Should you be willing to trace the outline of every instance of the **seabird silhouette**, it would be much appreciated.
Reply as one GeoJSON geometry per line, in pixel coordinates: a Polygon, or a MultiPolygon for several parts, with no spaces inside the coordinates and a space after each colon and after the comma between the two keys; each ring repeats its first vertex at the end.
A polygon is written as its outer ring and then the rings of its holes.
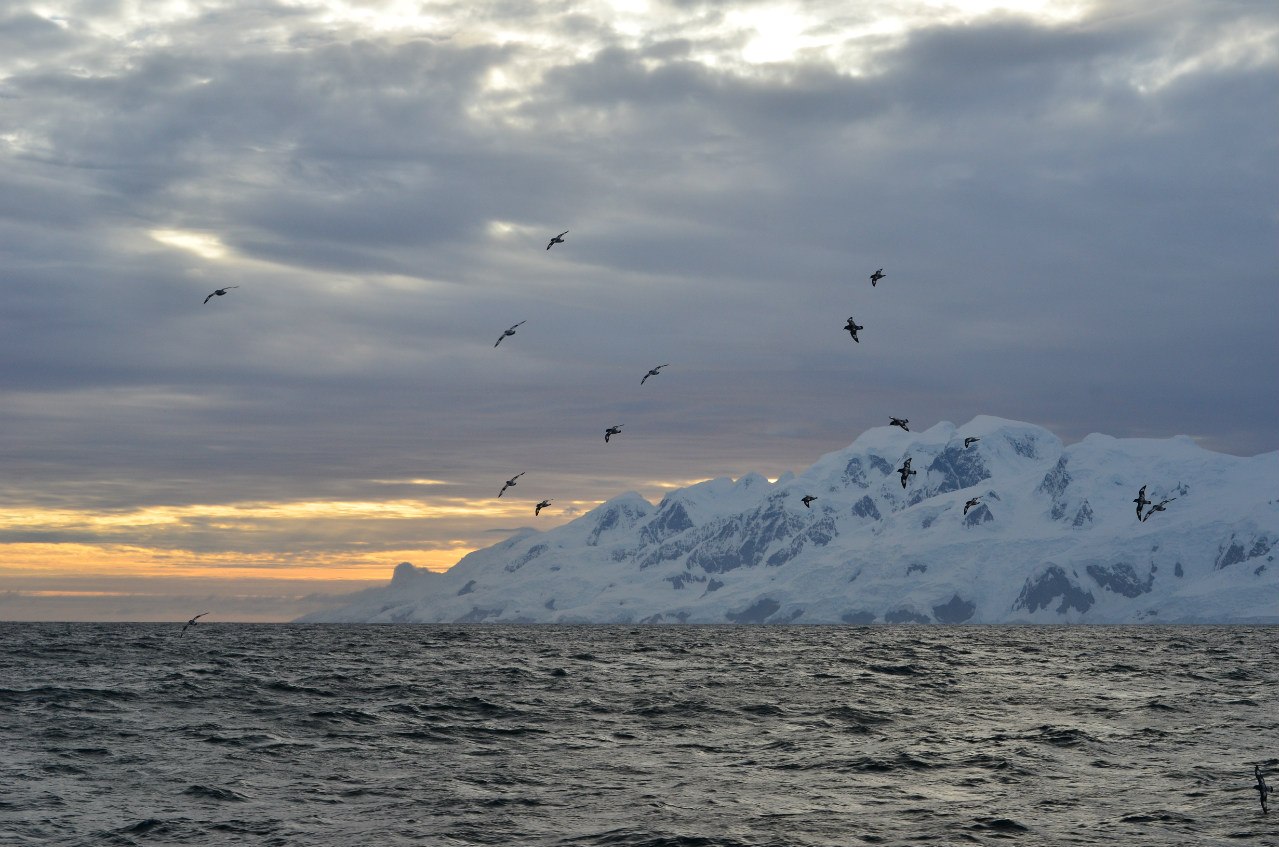
{"type": "Polygon", "coordinates": [[[496,348],[506,336],[514,336],[516,328],[526,322],[526,320],[519,322],[503,332],[499,337],[494,346],[496,348]]]}
{"type": "Polygon", "coordinates": [[[233,288],[237,288],[240,286],[236,285],[217,289],[206,297],[203,302],[206,304],[212,298],[216,296],[220,297],[226,295],[228,291],[233,288]]]}
{"type": "Polygon", "coordinates": [[[1170,498],[1161,500],[1158,504],[1153,504],[1141,519],[1143,521],[1147,520],[1153,513],[1165,511],[1167,504],[1179,498],[1170,498]]]}
{"type": "Polygon", "coordinates": [[[517,483],[516,480],[526,472],[522,472],[507,480],[499,493],[498,497],[501,497],[505,490],[510,487],[514,487],[517,483]]]}
{"type": "Polygon", "coordinates": [[[650,377],[658,375],[660,370],[665,367],[669,366],[669,362],[655,367],[649,370],[641,380],[641,385],[650,377]]]}
{"type": "Polygon", "coordinates": [[[550,250],[553,245],[565,242],[563,236],[567,234],[570,231],[565,231],[556,236],[552,237],[548,243],[546,250],[550,250]]]}
{"type": "Polygon", "coordinates": [[[611,436],[620,434],[622,425],[615,425],[617,426],[612,426],[606,429],[604,437],[605,442],[609,443],[611,436]]]}
{"type": "Polygon", "coordinates": [[[896,471],[901,475],[901,484],[903,488],[906,488],[908,481],[908,477],[917,473],[917,472],[911,469],[911,465],[912,459],[908,457],[904,461],[903,466],[896,471]]]}
{"type": "Polygon", "coordinates": [[[1259,793],[1259,798],[1263,812],[1268,814],[1267,799],[1268,795],[1273,793],[1273,789],[1268,786],[1261,773],[1258,765],[1254,765],[1254,772],[1257,782],[1256,789],[1259,793]]]}
{"type": "Polygon", "coordinates": [[[198,614],[189,620],[184,626],[180,634],[184,634],[187,629],[197,625],[198,619],[210,613],[208,612],[198,614]]]}
{"type": "Polygon", "coordinates": [[[857,334],[858,331],[864,329],[864,326],[858,325],[855,322],[853,317],[849,317],[846,325],[844,329],[849,332],[854,341],[860,343],[857,334]]]}
{"type": "Polygon", "coordinates": [[[535,505],[535,516],[539,515],[542,509],[548,507],[553,501],[549,499],[546,499],[541,501],[535,505]]]}
{"type": "Polygon", "coordinates": [[[908,419],[903,419],[894,417],[890,417],[890,426],[897,426],[908,432],[909,430],[908,425],[908,419]]]}
{"type": "Polygon", "coordinates": [[[1145,497],[1145,493],[1147,489],[1148,485],[1143,485],[1139,491],[1138,497],[1133,500],[1136,504],[1136,514],[1139,520],[1143,519],[1141,512],[1144,506],[1148,505],[1152,502],[1145,497]]]}
{"type": "Polygon", "coordinates": [[[886,276],[883,272],[883,268],[879,268],[875,273],[870,276],[870,279],[872,283],[872,287],[875,287],[878,281],[886,276]]]}
{"type": "Polygon", "coordinates": [[[980,501],[980,497],[973,497],[966,502],[964,508],[963,514],[966,516],[969,510],[974,507],[978,505],[980,501]]]}
{"type": "Polygon", "coordinates": [[[964,440],[964,447],[967,448],[972,447],[970,446],[981,439],[978,437],[966,437],[964,440]]]}
{"type": "Polygon", "coordinates": [[[806,495],[801,499],[806,508],[811,508],[810,504],[818,498],[812,495],[806,495]]]}

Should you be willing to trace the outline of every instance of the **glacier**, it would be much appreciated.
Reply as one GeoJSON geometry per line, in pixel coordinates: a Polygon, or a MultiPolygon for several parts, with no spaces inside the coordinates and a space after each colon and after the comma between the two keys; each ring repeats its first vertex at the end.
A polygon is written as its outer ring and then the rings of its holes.
{"type": "Polygon", "coordinates": [[[710,480],[668,493],[656,506],[636,493],[626,493],[549,532],[524,528],[498,544],[470,553],[447,572],[435,573],[401,562],[389,585],[348,596],[346,605],[302,618],[310,622],[347,622],[940,624],[1017,623],[1279,623],[1279,451],[1247,458],[1206,451],[1185,435],[1166,439],[1116,438],[1096,433],[1068,446],[1045,427],[983,415],[961,427],[945,421],[917,434],[886,426],[867,430],[845,449],[827,454],[798,476],[789,473],[772,482],[758,474],[710,480]],[[1143,484],[1154,501],[1176,497],[1165,511],[1138,522],[1133,499],[1143,484]],[[904,489],[895,470],[907,456],[918,473],[904,489]],[[964,516],[964,502],[975,495],[982,500],[964,516]],[[818,497],[808,509],[800,501],[806,493],[818,497]]]}

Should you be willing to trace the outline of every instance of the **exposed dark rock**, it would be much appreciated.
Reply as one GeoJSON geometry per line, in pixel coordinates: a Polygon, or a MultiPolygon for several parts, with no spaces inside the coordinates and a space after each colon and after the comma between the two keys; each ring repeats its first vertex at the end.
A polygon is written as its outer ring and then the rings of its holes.
{"type": "Polygon", "coordinates": [[[1133,598],[1152,590],[1154,578],[1153,572],[1148,574],[1144,580],[1139,578],[1134,568],[1129,563],[1117,563],[1109,566],[1099,565],[1088,565],[1086,571],[1101,587],[1126,597],[1133,598]]]}
{"type": "Polygon", "coordinates": [[[878,455],[872,455],[867,456],[867,464],[884,475],[894,473],[893,465],[878,455]]]}
{"type": "Polygon", "coordinates": [[[505,570],[509,572],[513,572],[519,569],[532,560],[543,554],[548,549],[548,545],[544,544],[537,544],[532,547],[522,555],[507,565],[505,570]]]}
{"type": "Polygon", "coordinates": [[[930,482],[940,476],[940,482],[930,487],[934,494],[946,493],[974,486],[992,476],[977,450],[963,448],[961,444],[949,447],[936,456],[926,469],[930,482]]]}
{"type": "Polygon", "coordinates": [[[927,616],[908,609],[899,609],[888,612],[885,616],[885,621],[890,624],[907,623],[919,623],[924,624],[931,623],[931,619],[927,616]]]}
{"type": "Polygon", "coordinates": [[[846,612],[841,615],[841,619],[844,623],[854,625],[867,625],[871,624],[875,621],[877,616],[873,613],[868,611],[858,611],[854,612],[846,612]]]}
{"type": "Polygon", "coordinates": [[[796,557],[810,544],[817,547],[826,546],[838,533],[834,520],[830,515],[810,525],[803,533],[795,537],[789,545],[778,550],[767,559],[767,566],[780,566],[796,557]]]}
{"type": "Polygon", "coordinates": [[[1061,497],[1070,483],[1072,478],[1066,469],[1067,458],[1063,455],[1058,461],[1054,468],[1047,473],[1036,490],[1045,493],[1055,500],[1061,497]]]}
{"type": "Polygon", "coordinates": [[[1081,528],[1092,525],[1094,518],[1094,513],[1087,499],[1085,499],[1080,506],[1071,524],[1076,528],[1081,528]]]}
{"type": "Polygon", "coordinates": [[[1177,561],[1175,565],[1174,571],[1174,575],[1179,578],[1184,576],[1184,570],[1181,562],[1177,561]]]}
{"type": "Polygon", "coordinates": [[[644,526],[640,533],[641,540],[646,544],[656,544],[695,526],[683,504],[677,501],[663,501],[654,519],[644,526]]]}
{"type": "Polygon", "coordinates": [[[687,559],[687,566],[700,568],[708,573],[721,573],[741,567],[753,567],[761,564],[769,547],[805,530],[806,524],[801,516],[791,514],[780,501],[770,503],[750,513],[718,520],[698,531],[697,538],[699,542],[687,559]]]}
{"type": "Polygon", "coordinates": [[[967,515],[963,517],[963,525],[966,527],[973,527],[982,524],[994,521],[993,513],[989,509],[986,504],[982,503],[971,509],[967,515]]]}
{"type": "Polygon", "coordinates": [[[457,623],[471,623],[482,622],[490,618],[499,616],[503,613],[503,608],[489,609],[484,609],[477,607],[473,607],[471,611],[452,622],[457,623]]]}
{"type": "Polygon", "coordinates": [[[927,565],[919,563],[912,563],[907,567],[906,572],[907,575],[916,572],[924,573],[927,572],[927,565]]]}
{"type": "Polygon", "coordinates": [[[544,608],[548,610],[555,610],[555,599],[551,598],[544,604],[544,608]]]}
{"type": "Polygon", "coordinates": [[[457,596],[462,596],[471,593],[474,589],[476,585],[476,580],[470,580],[457,592],[457,596]]]}
{"type": "Polygon", "coordinates": [[[861,488],[868,488],[869,484],[861,459],[857,457],[853,457],[848,463],[846,467],[842,478],[846,487],[853,486],[861,488]]]}
{"type": "Polygon", "coordinates": [[[975,603],[963,600],[956,594],[946,603],[932,607],[934,618],[939,622],[949,624],[961,623],[971,618],[975,611],[976,607],[975,603]]]}
{"type": "Polygon", "coordinates": [[[701,583],[706,581],[706,575],[696,575],[689,573],[680,573],[666,578],[667,581],[671,582],[674,589],[683,589],[686,584],[691,583],[701,583]]]}
{"type": "Polygon", "coordinates": [[[589,546],[597,546],[600,535],[615,529],[629,527],[649,513],[639,501],[639,497],[634,499],[612,504],[599,515],[596,525],[585,543],[589,546]]]}
{"type": "Polygon", "coordinates": [[[1019,596],[1013,605],[1013,609],[1024,609],[1031,612],[1047,607],[1059,597],[1061,601],[1055,611],[1059,614],[1064,614],[1072,608],[1085,613],[1095,602],[1093,595],[1085,591],[1069,578],[1060,566],[1050,565],[1042,574],[1027,579],[1019,596]]]}
{"type": "Polygon", "coordinates": [[[865,495],[852,506],[852,514],[864,518],[869,518],[875,520],[881,520],[881,514],[874,501],[869,495],[865,495]]]}
{"type": "Polygon", "coordinates": [[[766,597],[761,599],[743,611],[737,613],[727,612],[725,616],[732,623],[753,624],[764,623],[768,618],[779,610],[781,605],[778,601],[766,597]]]}
{"type": "Polygon", "coordinates": [[[711,593],[723,587],[725,583],[716,579],[712,578],[707,584],[705,591],[703,595],[711,593]]]}

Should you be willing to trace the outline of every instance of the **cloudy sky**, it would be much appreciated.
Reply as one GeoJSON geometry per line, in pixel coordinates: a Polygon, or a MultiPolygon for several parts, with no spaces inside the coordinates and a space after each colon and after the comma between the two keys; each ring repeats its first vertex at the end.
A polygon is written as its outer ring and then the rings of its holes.
{"type": "Polygon", "coordinates": [[[1279,107],[1279,8],[1272,0],[1131,2],[582,0],[442,2],[311,0],[17,0],[0,17],[0,619],[174,619],[212,608],[211,620],[286,620],[329,601],[324,596],[386,581],[399,560],[439,569],[525,524],[548,528],[627,490],[650,496],[707,477],[799,470],[896,414],[920,428],[988,413],[1047,426],[1069,443],[1095,431],[1121,436],[1193,435],[1207,448],[1248,456],[1279,449],[1279,107]],[[865,327],[857,345],[840,329],[849,314],[865,327]],[[504,479],[524,470],[517,487],[496,499],[504,479]],[[527,321],[495,350],[502,329],[527,321]],[[671,364],[641,387],[648,367],[671,364]],[[555,500],[535,521],[533,502],[555,500]]]}

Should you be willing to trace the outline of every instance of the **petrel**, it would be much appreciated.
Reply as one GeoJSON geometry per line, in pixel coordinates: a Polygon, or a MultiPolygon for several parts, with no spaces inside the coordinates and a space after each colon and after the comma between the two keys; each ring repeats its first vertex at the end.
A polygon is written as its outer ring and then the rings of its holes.
{"type": "Polygon", "coordinates": [[[605,442],[608,443],[611,436],[620,434],[622,425],[618,425],[616,426],[612,426],[606,429],[604,437],[605,442]]]}
{"type": "Polygon", "coordinates": [[[973,497],[966,502],[964,508],[963,514],[966,516],[969,510],[974,507],[978,505],[980,501],[980,497],[973,497]]]}
{"type": "Polygon", "coordinates": [[[196,627],[198,619],[210,613],[208,612],[204,612],[196,615],[185,624],[180,634],[184,634],[187,629],[195,625],[196,627]]]}
{"type": "Polygon", "coordinates": [[[864,326],[858,325],[855,322],[853,317],[849,317],[846,325],[844,329],[849,332],[854,341],[860,343],[857,334],[858,331],[864,329],[864,326]]]}
{"type": "Polygon", "coordinates": [[[908,432],[909,430],[908,425],[908,419],[902,419],[894,417],[890,417],[890,426],[897,426],[908,432]]]}
{"type": "Polygon", "coordinates": [[[641,385],[650,377],[658,375],[660,370],[665,367],[669,366],[669,362],[655,367],[649,370],[644,376],[641,381],[641,385]]]}
{"type": "Polygon", "coordinates": [[[912,459],[908,457],[904,461],[903,466],[896,471],[901,475],[901,484],[903,488],[906,488],[908,481],[908,477],[917,473],[917,472],[911,469],[911,465],[912,459]]]}
{"type": "Polygon", "coordinates": [[[535,516],[539,515],[542,509],[548,507],[553,501],[549,499],[546,499],[541,501],[535,505],[535,516]]]}
{"type": "Polygon", "coordinates": [[[1273,789],[1268,786],[1260,772],[1258,765],[1254,765],[1254,774],[1257,781],[1256,790],[1258,791],[1263,813],[1268,813],[1267,800],[1268,795],[1273,793],[1273,789]]]}
{"type": "Polygon", "coordinates": [[[505,337],[514,335],[516,328],[527,321],[520,321],[502,333],[497,340],[494,346],[497,347],[505,337]]]}
{"type": "Polygon", "coordinates": [[[240,287],[237,285],[235,286],[229,286],[217,289],[206,297],[204,301],[205,305],[212,298],[216,296],[220,297],[227,294],[228,290],[240,287]]]}
{"type": "Polygon", "coordinates": [[[883,268],[880,268],[873,274],[870,277],[871,282],[873,287],[875,287],[878,281],[886,276],[883,272],[883,268]]]}
{"type": "Polygon", "coordinates": [[[498,497],[501,497],[505,490],[510,487],[514,487],[517,483],[516,480],[526,472],[522,472],[507,480],[499,493],[498,497]]]}
{"type": "Polygon", "coordinates": [[[1147,520],[1153,513],[1166,510],[1166,505],[1178,498],[1172,498],[1168,499],[1163,499],[1157,504],[1152,505],[1145,515],[1140,519],[1143,521],[1147,520]]]}
{"type": "Polygon", "coordinates": [[[1139,496],[1132,501],[1136,503],[1136,513],[1139,520],[1143,520],[1141,512],[1144,506],[1148,505],[1152,502],[1144,496],[1148,485],[1143,485],[1139,491],[1138,495],[1139,496]]]}
{"type": "Polygon", "coordinates": [[[966,437],[964,440],[964,447],[967,448],[972,447],[970,446],[981,439],[978,437],[966,437]]]}
{"type": "Polygon", "coordinates": [[[810,504],[818,498],[812,495],[806,495],[801,499],[806,508],[811,508],[810,504]]]}
{"type": "Polygon", "coordinates": [[[564,242],[563,236],[569,232],[565,231],[556,236],[552,237],[549,242],[546,249],[549,250],[553,245],[564,242]]]}

